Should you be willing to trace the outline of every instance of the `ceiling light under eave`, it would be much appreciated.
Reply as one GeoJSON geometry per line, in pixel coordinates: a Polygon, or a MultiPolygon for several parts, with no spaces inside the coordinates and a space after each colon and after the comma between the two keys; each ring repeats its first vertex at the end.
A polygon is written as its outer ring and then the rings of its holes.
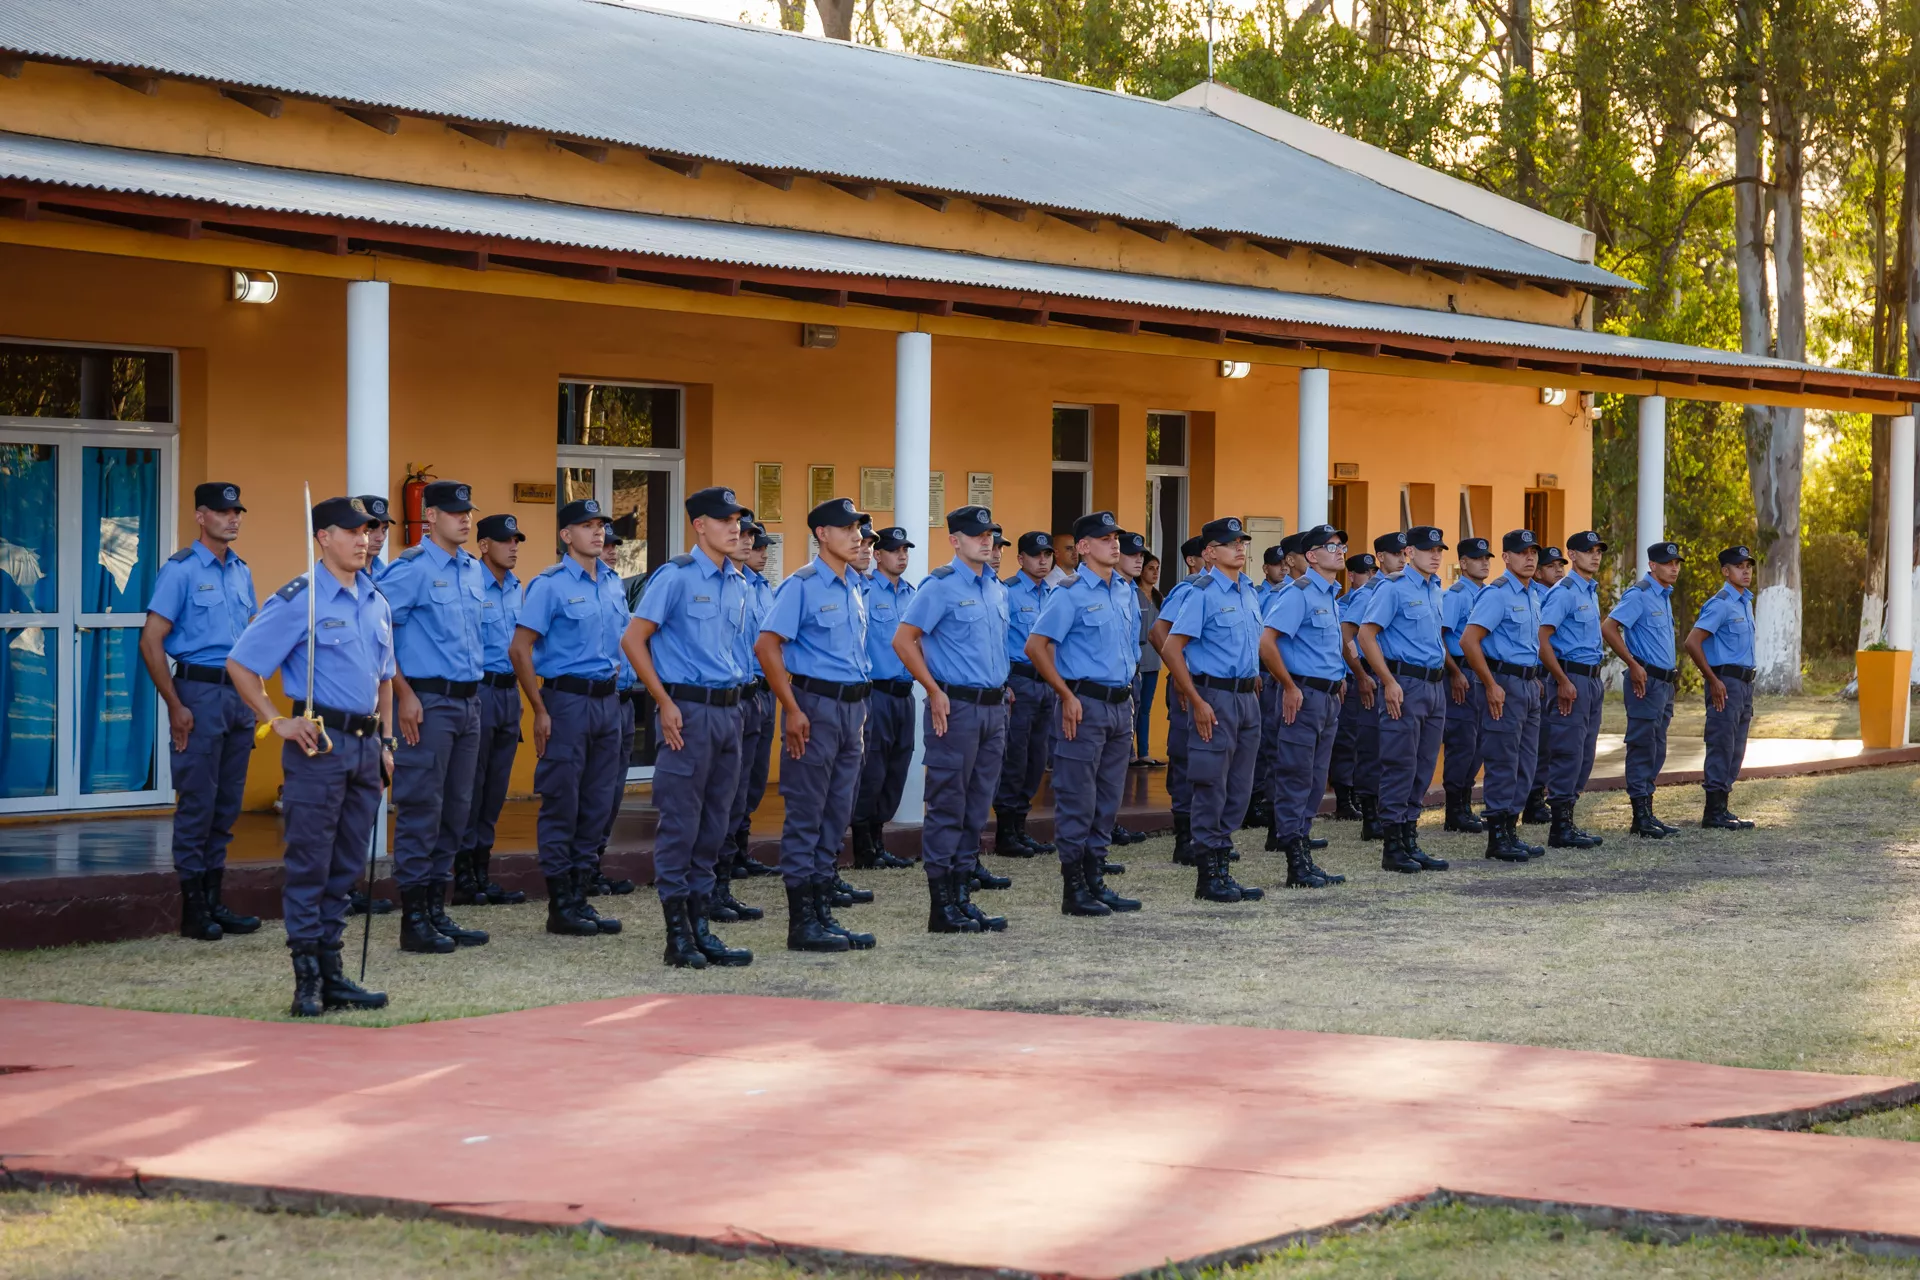
{"type": "Polygon", "coordinates": [[[278,292],[278,279],[273,272],[265,271],[234,269],[231,273],[231,299],[237,302],[255,304],[266,304],[274,301],[278,292]]]}

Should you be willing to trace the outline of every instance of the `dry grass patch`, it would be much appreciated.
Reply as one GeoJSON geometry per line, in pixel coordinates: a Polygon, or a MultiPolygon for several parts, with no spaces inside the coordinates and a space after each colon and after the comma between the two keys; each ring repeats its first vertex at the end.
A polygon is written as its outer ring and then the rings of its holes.
{"type": "MultiPolygon", "coordinates": [[[[1854,739],[1860,736],[1858,703],[1834,693],[1785,696],[1759,695],[1754,698],[1754,718],[1748,735],[1752,738],[1854,739]]],[[[1679,695],[1669,736],[1698,738],[1704,736],[1705,694],[1697,690],[1679,695]]],[[[1602,732],[1622,734],[1627,730],[1624,704],[1619,694],[1610,694],[1603,708],[1602,732]]]]}

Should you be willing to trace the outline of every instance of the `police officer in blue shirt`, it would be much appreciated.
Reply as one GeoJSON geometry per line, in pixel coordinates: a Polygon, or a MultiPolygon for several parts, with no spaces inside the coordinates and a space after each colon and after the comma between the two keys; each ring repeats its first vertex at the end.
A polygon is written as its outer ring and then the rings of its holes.
{"type": "MultiPolygon", "coordinates": [[[[773,589],[764,574],[772,541],[764,526],[743,517],[737,562],[740,566],[747,594],[739,661],[750,677],[742,703],[742,763],[729,821],[729,881],[779,874],[750,855],[752,816],[765,793],[777,721],[774,700],[754,649],[763,620],[772,603],[773,589]]],[[[723,886],[730,908],[744,919],[760,919],[765,912],[739,904],[723,886]]]]}
{"type": "Polygon", "coordinates": [[[1019,571],[1004,580],[1009,620],[1003,638],[1009,665],[1013,702],[1010,709],[1006,749],[994,805],[996,828],[994,853],[1009,857],[1030,858],[1044,852],[1055,852],[1055,845],[1028,836],[1025,826],[1033,798],[1046,771],[1052,727],[1057,714],[1056,696],[1027,658],[1024,647],[1052,589],[1046,583],[1055,561],[1053,535],[1039,530],[1021,534],[1015,545],[1019,571]]]}
{"type": "Polygon", "coordinates": [[[1259,701],[1259,646],[1263,625],[1254,585],[1244,572],[1248,538],[1236,516],[1207,521],[1200,534],[1212,551],[1212,564],[1181,602],[1162,653],[1170,680],[1187,699],[1193,715],[1188,750],[1197,899],[1219,902],[1256,901],[1264,891],[1236,883],[1229,870],[1233,834],[1246,816],[1262,732],[1259,701]]]}
{"type": "Polygon", "coordinates": [[[462,927],[446,915],[445,904],[453,878],[453,863],[470,818],[480,730],[479,682],[484,662],[483,626],[486,570],[465,548],[473,523],[470,486],[453,480],[437,480],[424,487],[422,516],[425,538],[395,557],[379,584],[391,607],[397,666],[393,689],[400,744],[395,754],[392,800],[395,812],[393,863],[402,903],[400,942],[402,951],[444,955],[459,946],[485,945],[488,933],[462,927]]]}
{"type": "Polygon", "coordinates": [[[1537,765],[1540,722],[1540,597],[1531,584],[1540,547],[1531,529],[1510,530],[1502,539],[1504,572],[1480,593],[1470,610],[1461,641],[1468,663],[1482,684],[1485,707],[1480,735],[1485,769],[1485,817],[1489,835],[1486,858],[1520,863],[1544,854],[1545,849],[1522,842],[1516,832],[1537,765]]]}
{"type": "Polygon", "coordinates": [[[1071,529],[1079,568],[1055,585],[1029,635],[1025,653],[1056,697],[1059,708],[1054,749],[1053,788],[1056,799],[1056,839],[1062,879],[1062,914],[1078,916],[1101,916],[1138,910],[1141,904],[1106,887],[1103,860],[1117,817],[1132,746],[1132,687],[1139,623],[1134,586],[1118,570],[1120,528],[1111,511],[1099,511],[1080,517],[1071,529]]]}
{"type": "Polygon", "coordinates": [[[391,564],[384,552],[392,523],[386,498],[381,495],[359,495],[356,500],[360,502],[372,520],[368,527],[369,539],[369,554],[367,571],[378,584],[391,564]]]}
{"type": "MultiPolygon", "coordinates": [[[[1362,819],[1355,774],[1361,757],[1360,740],[1363,714],[1371,720],[1374,687],[1356,643],[1359,620],[1355,615],[1357,602],[1364,601],[1366,588],[1376,579],[1377,561],[1371,552],[1349,555],[1345,564],[1347,585],[1338,602],[1338,614],[1343,640],[1343,655],[1348,671],[1329,768],[1329,780],[1334,793],[1334,820],[1355,821],[1362,819]],[[1366,706],[1362,700],[1362,681],[1366,690],[1366,706]]],[[[1377,723],[1374,740],[1377,754],[1377,723]]],[[[1377,772],[1377,758],[1372,766],[1377,772]]]]}
{"type": "MultiPolygon", "coordinates": [[[[1194,866],[1195,862],[1191,817],[1191,789],[1188,772],[1191,717],[1186,701],[1169,679],[1166,683],[1165,705],[1168,721],[1168,755],[1166,780],[1175,837],[1171,860],[1177,865],[1194,866]]],[[[1212,551],[1198,534],[1182,543],[1181,552],[1189,573],[1165,594],[1157,620],[1149,631],[1148,643],[1164,657],[1164,648],[1173,620],[1188,594],[1195,589],[1199,574],[1211,565],[1212,551]]]]}
{"type": "MultiPolygon", "coordinates": [[[[1139,585],[1147,552],[1145,536],[1140,533],[1122,530],[1119,539],[1121,555],[1117,570],[1134,590],[1132,599],[1137,622],[1141,614],[1139,585]]],[[[1117,823],[1110,835],[1110,845],[1122,847],[1151,839],[1148,834],[1117,823]]],[[[1134,651],[1134,668],[1131,678],[1134,683],[1135,695],[1133,705],[1137,738],[1140,654],[1137,645],[1134,651]]],[[[1105,875],[1125,874],[1126,865],[1107,859],[1102,863],[1105,875]]],[[[1137,767],[1130,759],[1130,767],[1137,767]]]]}
{"type": "MultiPolygon", "coordinates": [[[[1252,792],[1245,823],[1249,827],[1272,827],[1274,805],[1268,791],[1268,781],[1272,774],[1278,741],[1280,684],[1270,671],[1261,670],[1259,697],[1262,729],[1252,792]]],[[[1264,612],[1271,594],[1295,585],[1299,579],[1294,566],[1300,566],[1303,574],[1305,561],[1299,550],[1301,532],[1284,536],[1279,544],[1266,548],[1262,555],[1263,576],[1255,590],[1260,609],[1264,612]]]]}
{"type": "Polygon", "coordinates": [[[1376,593],[1404,571],[1409,550],[1408,532],[1394,531],[1377,536],[1373,543],[1376,573],[1360,590],[1343,625],[1343,633],[1351,623],[1350,642],[1362,674],[1356,753],[1354,806],[1359,810],[1362,840],[1384,839],[1380,795],[1381,757],[1380,732],[1384,709],[1381,692],[1359,645],[1359,631],[1376,593]]]}
{"type": "Polygon", "coordinates": [[[783,714],[784,755],[778,784],[786,807],[779,862],[789,905],[789,950],[836,952],[874,947],[873,935],[843,928],[832,909],[872,901],[872,891],[855,889],[838,876],[836,861],[858,788],[865,718],[870,693],[864,593],[852,564],[863,542],[858,527],[863,517],[850,498],[834,498],[811,509],[806,519],[819,553],[780,584],[756,642],[756,653],[783,714]]]}
{"type": "Polygon", "coordinates": [[[1417,525],[1402,535],[1406,567],[1394,576],[1377,580],[1368,593],[1358,632],[1358,644],[1378,681],[1378,809],[1383,841],[1382,869],[1400,872],[1447,869],[1447,860],[1427,856],[1417,842],[1417,827],[1425,793],[1434,774],[1444,723],[1446,698],[1443,683],[1455,668],[1446,652],[1441,634],[1442,592],[1437,575],[1445,545],[1440,528],[1417,525]]]}
{"type": "Polygon", "coordinates": [[[1602,640],[1625,662],[1627,679],[1623,691],[1627,719],[1625,775],[1632,812],[1631,833],[1646,838],[1661,839],[1679,830],[1659,820],[1652,809],[1657,779],[1664,763],[1678,677],[1671,598],[1683,559],[1677,544],[1669,541],[1652,544],[1646,549],[1648,572],[1623,594],[1602,624],[1602,640]]]}
{"type": "Polygon", "coordinates": [[[522,703],[508,653],[522,603],[522,586],[514,572],[524,535],[512,514],[497,514],[481,519],[476,526],[478,559],[482,568],[482,671],[479,683],[480,722],[470,811],[462,844],[454,864],[454,902],[460,904],[518,904],[526,901],[524,892],[504,889],[490,878],[490,857],[497,823],[505,801],[521,735],[522,703]]]}
{"type": "MultiPolygon", "coordinates": [[[[611,778],[612,800],[607,809],[607,820],[596,845],[584,892],[590,898],[604,895],[621,896],[633,893],[637,887],[632,880],[605,875],[604,860],[626,794],[627,772],[631,766],[636,736],[637,715],[650,714],[641,708],[646,693],[634,669],[623,655],[619,660],[615,681],[619,732],[619,755],[624,765],[611,778]]],[[[609,521],[604,533],[600,561],[606,571],[619,575],[622,558],[620,549],[626,540],[618,531],[618,522],[609,521]]],[[[636,607],[651,574],[642,573],[620,577],[628,610],[636,607]]]]}
{"type": "Polygon", "coordinates": [[[255,721],[228,678],[225,659],[256,610],[255,590],[248,564],[232,549],[245,511],[237,485],[212,481],[195,487],[196,539],[160,566],[139,644],[144,664],[169,713],[171,779],[177,795],[172,828],[172,854],[182,893],[181,937],[210,941],[259,929],[259,918],[232,912],[221,899],[227,847],[242,803],[255,721]]]}
{"type": "Polygon", "coordinates": [[[748,682],[739,646],[745,623],[749,593],[734,559],[743,507],[730,489],[715,486],[690,494],[685,502],[695,541],[695,549],[672,558],[651,575],[623,640],[622,650],[653,701],[660,749],[654,765],[653,797],[659,820],[654,853],[656,885],[667,933],[663,962],[674,967],[745,966],[753,960],[750,950],[729,948],[707,928],[719,878],[716,869],[726,839],[738,781],[742,733],[741,701],[748,682]]]}
{"type": "Polygon", "coordinates": [[[1732,813],[1727,804],[1743,762],[1752,715],[1753,682],[1755,677],[1755,620],[1751,587],[1756,560],[1746,545],[1724,548],[1717,558],[1725,584],[1703,606],[1683,645],[1689,658],[1703,674],[1706,701],[1703,829],[1749,830],[1755,824],[1732,813]]]}
{"type": "Polygon", "coordinates": [[[894,650],[893,639],[917,591],[904,577],[912,544],[905,528],[894,526],[878,530],[872,551],[874,569],[865,586],[868,626],[866,649],[871,670],[872,692],[868,701],[860,785],[853,813],[853,866],[860,869],[902,868],[911,864],[885,851],[883,831],[898,809],[911,760],[915,712],[914,681],[894,650]]]}
{"type": "Polygon", "coordinates": [[[1442,599],[1442,636],[1456,669],[1451,678],[1443,741],[1444,754],[1443,779],[1446,798],[1445,831],[1479,834],[1486,828],[1471,806],[1472,788],[1481,768],[1480,726],[1484,704],[1479,684],[1467,676],[1460,640],[1472,604],[1484,587],[1489,575],[1491,551],[1487,538],[1465,538],[1457,549],[1460,575],[1442,599]]]}
{"type": "Polygon", "coordinates": [[[1264,666],[1279,688],[1274,766],[1268,787],[1274,806],[1269,847],[1286,854],[1288,887],[1318,888],[1344,882],[1345,876],[1328,874],[1314,864],[1309,843],[1311,824],[1325,790],[1348,670],[1338,609],[1340,590],[1336,575],[1343,565],[1346,533],[1323,524],[1295,535],[1308,571],[1290,589],[1271,591],[1265,601],[1260,651],[1264,666]]]}
{"type": "Polygon", "coordinates": [[[273,594],[234,644],[225,665],[234,687],[259,719],[281,738],[285,829],[283,916],[296,979],[292,1015],[309,1018],[334,1009],[385,1008],[386,994],[367,991],[345,976],[342,952],[349,891],[367,859],[386,777],[391,777],[394,740],[384,732],[392,717],[393,638],[389,606],[367,573],[369,512],[358,498],[326,498],[310,511],[317,558],[313,583],[303,573],[273,594]],[[293,701],[293,716],[281,718],[266,693],[265,678],[278,669],[283,693],[293,701]]]}
{"type": "Polygon", "coordinates": [[[1546,595],[1541,607],[1540,657],[1548,672],[1548,695],[1542,709],[1542,737],[1548,744],[1548,763],[1544,779],[1536,779],[1536,787],[1544,785],[1551,818],[1549,847],[1590,848],[1602,844],[1601,838],[1584,831],[1574,823],[1574,807],[1590,776],[1595,758],[1604,694],[1600,679],[1603,657],[1597,574],[1607,544],[1592,530],[1577,532],[1566,541],[1570,570],[1546,595]]]}
{"type": "Polygon", "coordinates": [[[922,843],[930,906],[927,931],[937,933],[973,933],[1005,930],[1005,918],[988,916],[970,902],[969,881],[985,822],[1001,773],[1008,725],[1008,590],[993,574],[989,561],[994,532],[989,508],[970,504],[948,513],[947,524],[954,560],[933,570],[910,603],[892,642],[893,654],[926,690],[924,741],[926,812],[922,843]]]}
{"type": "Polygon", "coordinates": [[[596,499],[578,499],[559,507],[556,523],[563,556],[528,582],[508,653],[522,693],[532,708],[536,764],[533,784],[542,802],[536,828],[539,860],[548,893],[548,933],[586,937],[620,933],[621,921],[600,915],[588,899],[597,850],[618,797],[616,783],[628,766],[619,749],[621,714],[616,681],[629,611],[621,579],[600,560],[608,518],[596,499]]]}
{"type": "MultiPolygon", "coordinates": [[[[1550,824],[1551,813],[1546,796],[1546,785],[1549,768],[1549,738],[1546,723],[1549,705],[1558,694],[1550,679],[1543,660],[1539,696],[1542,723],[1537,745],[1537,758],[1532,787],[1528,794],[1520,820],[1523,825],[1550,824]]],[[[1558,546],[1542,545],[1539,549],[1536,568],[1531,587],[1541,609],[1545,609],[1549,594],[1567,573],[1567,558],[1558,546]]]]}

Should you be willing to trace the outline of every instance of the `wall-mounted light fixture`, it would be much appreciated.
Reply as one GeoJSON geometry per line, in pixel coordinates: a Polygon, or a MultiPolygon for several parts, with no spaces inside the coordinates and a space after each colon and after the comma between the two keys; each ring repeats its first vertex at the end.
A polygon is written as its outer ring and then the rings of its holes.
{"type": "Polygon", "coordinates": [[[231,299],[238,302],[256,304],[266,304],[276,300],[278,289],[277,275],[269,271],[233,269],[231,273],[231,299]]]}
{"type": "Polygon", "coordinates": [[[801,325],[801,346],[805,348],[820,349],[831,349],[837,346],[838,335],[837,326],[807,323],[801,325]]]}
{"type": "Polygon", "coordinates": [[[1250,362],[1231,360],[1220,360],[1219,373],[1222,378],[1231,379],[1244,379],[1249,375],[1252,367],[1250,362]]]}
{"type": "Polygon", "coordinates": [[[1540,392],[1540,404],[1547,406],[1560,406],[1566,403],[1568,395],[1566,388],[1541,387],[1540,392]]]}

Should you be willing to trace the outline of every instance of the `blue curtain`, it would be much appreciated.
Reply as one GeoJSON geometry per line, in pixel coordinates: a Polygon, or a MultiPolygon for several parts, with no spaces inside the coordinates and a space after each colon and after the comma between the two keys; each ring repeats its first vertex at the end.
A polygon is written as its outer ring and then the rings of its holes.
{"type": "Polygon", "coordinates": [[[56,446],[0,442],[0,613],[53,613],[59,608],[57,547],[58,527],[58,463],[56,446]]]}
{"type": "Polygon", "coordinates": [[[53,795],[57,790],[57,632],[46,627],[0,629],[0,796],[11,798],[53,795]]]}
{"type": "MultiPolygon", "coordinates": [[[[81,531],[82,612],[141,615],[159,566],[159,454],[156,450],[89,447],[83,450],[81,531]]],[[[138,655],[138,626],[93,628],[80,636],[80,704],[76,710],[80,736],[80,788],[87,793],[144,790],[154,785],[157,697],[138,655]]]]}

